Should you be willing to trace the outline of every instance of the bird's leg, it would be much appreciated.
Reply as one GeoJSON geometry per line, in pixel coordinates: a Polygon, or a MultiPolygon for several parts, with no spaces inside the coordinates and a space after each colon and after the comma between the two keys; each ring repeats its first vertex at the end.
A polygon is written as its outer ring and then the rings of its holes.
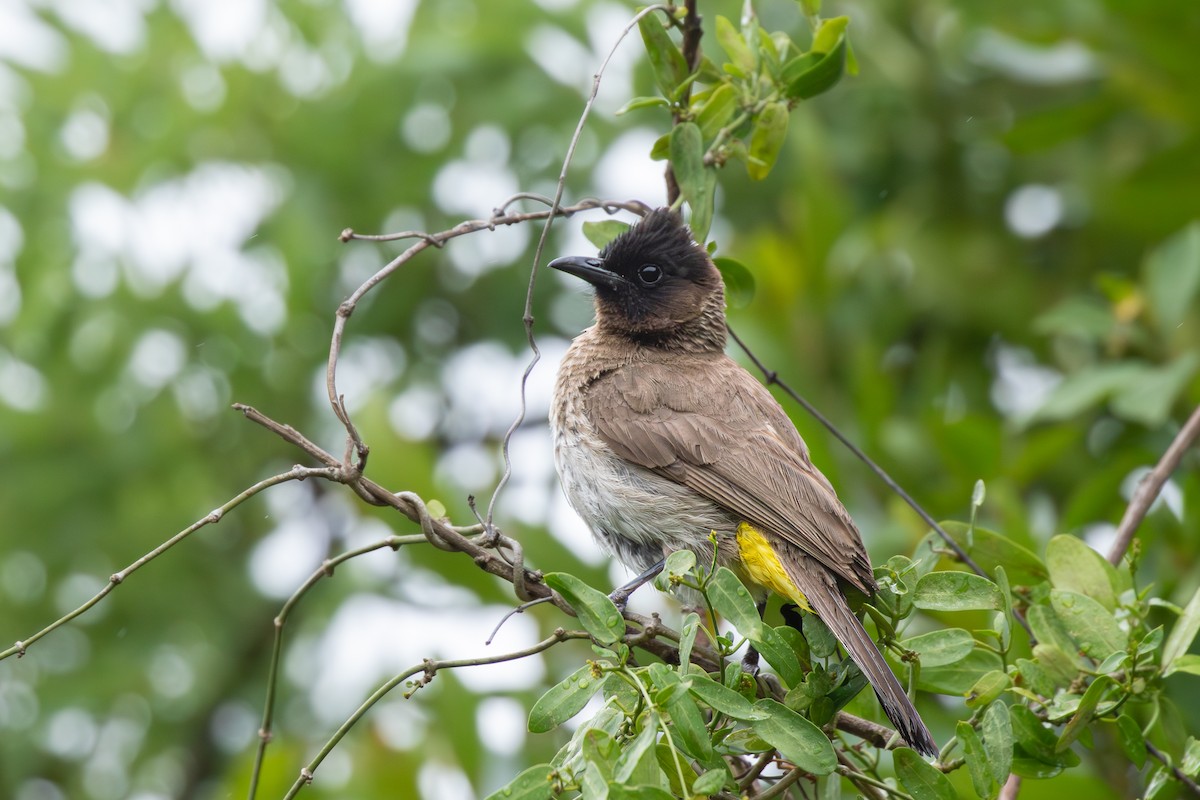
{"type": "Polygon", "coordinates": [[[609,594],[609,598],[619,609],[624,610],[631,594],[646,583],[654,579],[665,568],[665,557],[625,584],[619,587],[609,594]]]}
{"type": "MultiPolygon", "coordinates": [[[[748,649],[742,661],[743,671],[751,675],[756,675],[759,669],[760,654],[752,644],[748,644],[748,649]]],[[[763,615],[767,604],[765,599],[757,604],[756,608],[760,619],[763,615]]]]}

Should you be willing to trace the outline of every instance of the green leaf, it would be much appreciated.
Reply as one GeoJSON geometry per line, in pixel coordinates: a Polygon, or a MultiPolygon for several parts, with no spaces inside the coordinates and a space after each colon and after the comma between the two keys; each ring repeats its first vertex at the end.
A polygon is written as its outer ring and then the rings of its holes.
{"type": "Polygon", "coordinates": [[[666,702],[666,708],[671,720],[673,730],[682,741],[682,745],[692,758],[705,762],[711,760],[713,753],[712,742],[703,717],[692,695],[685,691],[673,694],[666,702]]]}
{"type": "Polygon", "coordinates": [[[1200,655],[1194,654],[1186,654],[1174,660],[1164,675],[1178,673],[1182,673],[1200,675],[1200,655]]]}
{"type": "Polygon", "coordinates": [[[721,566],[708,584],[708,596],[716,611],[730,621],[741,635],[749,639],[788,686],[794,686],[803,681],[803,674],[791,646],[772,627],[763,624],[753,597],[732,572],[721,566]]]}
{"type": "Polygon", "coordinates": [[[714,575],[708,586],[708,596],[715,610],[729,621],[742,635],[752,639],[761,636],[761,631],[764,627],[755,602],[750,593],[738,579],[734,573],[727,568],[721,566],[714,575]]]}
{"type": "Polygon", "coordinates": [[[699,127],[693,122],[685,122],[675,126],[671,131],[669,143],[670,161],[682,197],[693,210],[689,223],[696,241],[704,242],[711,222],[713,194],[715,190],[715,174],[704,166],[704,143],[699,127]]]}
{"type": "Polygon", "coordinates": [[[602,592],[590,586],[580,579],[567,573],[551,572],[544,575],[546,585],[558,592],[568,603],[575,612],[584,628],[597,642],[610,645],[620,641],[625,633],[625,622],[622,615],[610,598],[602,592]]]}
{"type": "Polygon", "coordinates": [[[738,92],[730,82],[723,82],[713,90],[699,110],[695,117],[695,122],[700,129],[704,141],[712,141],[720,131],[733,117],[738,105],[738,92]]]}
{"type": "Polygon", "coordinates": [[[1148,255],[1144,267],[1144,283],[1149,304],[1162,334],[1167,335],[1173,334],[1186,318],[1190,306],[1200,291],[1200,222],[1193,222],[1160,245],[1148,255]]]}
{"type": "Polygon", "coordinates": [[[797,713],[773,700],[763,698],[754,705],[769,715],[764,719],[752,721],[751,726],[755,733],[778,750],[781,756],[803,770],[815,775],[829,775],[837,768],[837,760],[830,740],[817,726],[797,713]]]}
{"type": "Polygon", "coordinates": [[[999,784],[1003,785],[1012,769],[1014,738],[1008,705],[998,699],[988,707],[981,720],[980,733],[992,776],[999,784]]]}
{"type": "Polygon", "coordinates": [[[1162,662],[1164,669],[1164,675],[1169,675],[1179,668],[1175,665],[1179,660],[1189,649],[1200,630],[1200,589],[1197,589],[1173,627],[1163,647],[1162,662]]]}
{"type": "Polygon", "coordinates": [[[784,683],[789,687],[799,685],[805,678],[793,648],[776,628],[762,625],[757,635],[748,637],[762,656],[776,671],[784,683]]]}
{"type": "Polygon", "coordinates": [[[1129,714],[1121,714],[1116,721],[1119,743],[1126,756],[1139,771],[1145,766],[1147,756],[1146,738],[1139,724],[1129,714]]]}
{"type": "MultiPolygon", "coordinates": [[[[1033,605],[1027,611],[1026,618],[1039,645],[1034,648],[1034,655],[1044,666],[1053,668],[1061,672],[1070,669],[1072,674],[1064,679],[1068,684],[1083,663],[1078,654],[1078,647],[1060,618],[1049,605],[1033,605]],[[1054,652],[1046,652],[1044,648],[1053,648],[1054,652]],[[1039,655],[1039,649],[1043,651],[1045,655],[1039,655]]],[[[1056,679],[1062,679],[1062,673],[1056,679]]]]}
{"type": "Polygon", "coordinates": [[[1118,388],[1111,400],[1111,408],[1115,416],[1153,428],[1161,427],[1169,418],[1172,407],[1200,366],[1200,353],[1192,351],[1183,353],[1168,364],[1145,368],[1136,380],[1118,388]]]}
{"type": "Polygon", "coordinates": [[[755,295],[755,279],[750,270],[738,261],[725,257],[718,257],[713,259],[715,265],[720,272],[725,283],[727,304],[730,308],[739,309],[749,305],[755,295]]]}
{"type": "Polygon", "coordinates": [[[729,19],[717,14],[715,22],[715,30],[718,42],[730,61],[743,76],[748,76],[756,72],[756,57],[741,34],[729,19]]]}
{"type": "Polygon", "coordinates": [[[1111,614],[1101,604],[1089,597],[1075,592],[1055,589],[1051,593],[1051,605],[1080,651],[1098,661],[1102,661],[1113,653],[1125,648],[1127,637],[1111,614]]]}
{"type": "Polygon", "coordinates": [[[1007,672],[1000,670],[992,670],[981,676],[966,694],[966,705],[970,708],[979,708],[993,703],[1011,684],[1011,679],[1007,672]]]}
{"type": "Polygon", "coordinates": [[[607,800],[675,800],[669,792],[657,786],[644,785],[640,786],[630,786],[614,783],[609,783],[607,800]]]}
{"type": "Polygon", "coordinates": [[[1033,323],[1034,332],[1043,335],[1068,335],[1091,341],[1098,341],[1110,336],[1116,323],[1111,305],[1102,299],[1079,295],[1071,295],[1036,318],[1033,323]]]}
{"type": "Polygon", "coordinates": [[[1141,361],[1127,360],[1089,366],[1065,377],[1049,394],[1043,403],[1031,416],[1029,421],[1057,421],[1071,418],[1098,404],[1115,392],[1131,385],[1145,376],[1148,364],[1141,361]]]}
{"type": "Polygon", "coordinates": [[[705,168],[701,174],[703,182],[699,194],[688,201],[691,208],[691,212],[688,223],[697,242],[705,242],[711,225],[714,211],[715,194],[717,181],[715,169],[705,168]]]}
{"type": "Polygon", "coordinates": [[[925,610],[948,611],[959,611],[983,609],[992,610],[1001,608],[1002,601],[998,587],[992,581],[972,573],[953,571],[930,573],[922,577],[915,587],[913,601],[916,607],[925,610]]]}
{"type": "Polygon", "coordinates": [[[804,635],[809,645],[811,656],[818,658],[828,658],[837,654],[838,641],[832,632],[824,622],[814,614],[806,613],[803,619],[804,635]]]}
{"type": "Polygon", "coordinates": [[[964,721],[959,721],[956,728],[956,736],[963,747],[964,756],[971,780],[976,793],[982,798],[994,798],[998,795],[999,787],[992,774],[987,755],[982,743],[975,729],[968,723],[964,721]]]}
{"type": "Polygon", "coordinates": [[[693,795],[708,796],[718,793],[725,785],[731,777],[727,771],[715,769],[706,772],[697,777],[692,786],[692,791],[693,795]]]}
{"type": "Polygon", "coordinates": [[[781,102],[773,102],[767,104],[755,121],[750,139],[747,162],[747,170],[751,179],[762,180],[769,174],[777,159],[786,138],[789,119],[789,112],[786,104],[781,102]]]}
{"type": "Polygon", "coordinates": [[[552,778],[555,772],[554,768],[549,764],[538,764],[523,771],[502,788],[487,796],[484,800],[548,800],[554,796],[552,778]]]}
{"type": "Polygon", "coordinates": [[[689,550],[677,550],[670,553],[666,558],[663,569],[654,580],[654,585],[662,591],[670,591],[696,567],[697,561],[695,553],[689,550]]]}
{"type": "Polygon", "coordinates": [[[543,733],[551,730],[580,712],[604,682],[593,675],[591,665],[587,665],[577,670],[545,693],[536,701],[529,714],[528,727],[532,733],[543,733]]]}
{"type": "Polygon", "coordinates": [[[606,731],[601,729],[589,728],[583,734],[581,742],[581,749],[584,759],[595,764],[602,778],[606,781],[611,777],[612,766],[619,752],[619,747],[614,737],[606,731]]]}
{"type": "Polygon", "coordinates": [[[1179,767],[1180,771],[1186,775],[1194,778],[1200,770],[1200,741],[1189,735],[1179,767]]]}
{"type": "Polygon", "coordinates": [[[843,34],[830,51],[820,54],[815,51],[790,62],[784,67],[784,74],[793,76],[787,79],[785,93],[791,99],[809,99],[825,92],[834,87],[841,79],[847,70],[848,44],[843,34]]]}
{"type": "Polygon", "coordinates": [[[818,53],[830,53],[843,41],[850,19],[844,15],[823,20],[816,32],[812,46],[812,51],[818,53]]]}
{"type": "Polygon", "coordinates": [[[919,656],[922,669],[952,664],[967,656],[975,648],[975,640],[969,631],[957,627],[929,632],[901,641],[900,645],[907,650],[915,651],[919,656]]]}
{"type": "Polygon", "coordinates": [[[1075,714],[1065,726],[1059,737],[1055,748],[1058,753],[1065,750],[1076,740],[1091,721],[1101,700],[1106,692],[1115,685],[1115,681],[1107,675],[1101,675],[1092,682],[1082,696],[1075,714]]]}
{"type": "Polygon", "coordinates": [[[686,671],[700,626],[700,617],[694,612],[689,612],[685,615],[680,631],[679,658],[681,671],[686,671]]]}
{"type": "Polygon", "coordinates": [[[1057,686],[1052,676],[1038,662],[1027,659],[1019,658],[1014,662],[1021,676],[1023,685],[1033,692],[1044,697],[1052,696],[1056,690],[1057,686]]]}
{"type": "Polygon", "coordinates": [[[614,780],[620,783],[628,782],[634,775],[657,770],[656,764],[651,768],[643,763],[647,758],[654,760],[654,750],[658,734],[657,715],[650,714],[645,716],[645,723],[643,728],[618,757],[613,772],[614,780]]]}
{"type": "Polygon", "coordinates": [[[634,97],[614,113],[615,116],[621,116],[635,110],[653,107],[659,107],[670,108],[670,102],[663,97],[651,96],[634,97]]]}
{"type": "MultiPolygon", "coordinates": [[[[1080,659],[1076,656],[1069,655],[1056,645],[1043,642],[1039,642],[1033,649],[1033,655],[1040,665],[1057,685],[1064,688],[1073,682],[1080,672],[1080,659]]],[[[1074,646],[1070,645],[1072,654],[1075,654],[1074,646]]]]}
{"type": "Polygon", "coordinates": [[[927,691],[963,696],[972,688],[983,675],[993,670],[1003,669],[1003,662],[997,654],[983,649],[976,649],[957,662],[934,668],[921,668],[917,687],[927,691]]]}
{"type": "Polygon", "coordinates": [[[691,684],[689,689],[693,695],[714,710],[731,718],[742,721],[750,721],[766,718],[767,713],[757,708],[741,694],[714,681],[707,676],[698,673],[690,676],[691,684]]]}
{"type": "MultiPolygon", "coordinates": [[[[1047,577],[1048,573],[1040,558],[1032,551],[1009,538],[994,531],[976,526],[972,530],[966,523],[958,521],[945,521],[940,524],[943,530],[985,570],[993,573],[996,566],[1003,565],[1014,583],[1034,583],[1047,577]]],[[[923,560],[932,547],[945,548],[945,544],[935,532],[930,532],[917,550],[923,560]]]]}
{"type": "Polygon", "coordinates": [[[1003,566],[998,565],[995,569],[993,576],[1000,592],[1002,605],[1000,610],[995,616],[996,622],[995,624],[1000,634],[1000,645],[1003,652],[1008,653],[1011,642],[1012,620],[1013,614],[1011,589],[1007,571],[1003,566]]]}
{"type": "MultiPolygon", "coordinates": [[[[582,225],[582,231],[585,237],[600,251],[604,248],[621,234],[629,230],[629,224],[618,220],[611,220],[585,221],[582,225]]],[[[689,551],[676,551],[680,552],[691,552],[689,551]]]]}
{"type": "MultiPolygon", "coordinates": [[[[1044,725],[1031,710],[1022,705],[1013,704],[1009,710],[1013,733],[1016,742],[1026,755],[1043,763],[1058,767],[1078,765],[1080,759],[1073,751],[1067,750],[1060,753],[1056,750],[1058,738],[1053,731],[1044,725]]],[[[1029,772],[1019,770],[1018,766],[1021,759],[1014,753],[1013,771],[1027,777],[1029,772]]]]}
{"type": "Polygon", "coordinates": [[[893,756],[897,777],[901,783],[909,792],[914,800],[957,800],[957,795],[949,779],[938,769],[927,762],[913,750],[906,747],[895,749],[893,756]]]}
{"type": "Polygon", "coordinates": [[[664,134],[657,139],[652,146],[649,156],[653,160],[660,161],[669,160],[670,156],[670,134],[664,134]]]}
{"type": "Polygon", "coordinates": [[[670,97],[678,86],[687,78],[688,70],[682,53],[668,34],[660,18],[654,14],[649,14],[639,19],[639,28],[658,88],[665,97],[670,97]]]}
{"type": "Polygon", "coordinates": [[[1072,591],[1091,597],[1110,611],[1115,610],[1116,602],[1112,580],[1109,575],[1113,568],[1104,558],[1080,539],[1069,535],[1058,535],[1051,539],[1046,548],[1046,564],[1050,574],[1051,583],[1054,588],[1072,591]]]}

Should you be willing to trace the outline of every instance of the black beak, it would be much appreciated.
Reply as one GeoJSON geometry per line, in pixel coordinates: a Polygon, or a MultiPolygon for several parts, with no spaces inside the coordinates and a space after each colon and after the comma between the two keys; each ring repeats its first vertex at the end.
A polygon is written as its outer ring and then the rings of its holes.
{"type": "Polygon", "coordinates": [[[583,279],[595,286],[603,286],[611,289],[615,289],[625,284],[626,280],[618,274],[604,268],[602,259],[596,258],[591,258],[575,256],[569,256],[556,259],[550,262],[548,266],[583,279]]]}

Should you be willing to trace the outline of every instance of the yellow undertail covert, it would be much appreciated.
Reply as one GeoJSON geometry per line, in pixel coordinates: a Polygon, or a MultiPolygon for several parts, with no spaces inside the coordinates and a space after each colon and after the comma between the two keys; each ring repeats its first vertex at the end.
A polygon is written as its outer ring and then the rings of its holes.
{"type": "Polygon", "coordinates": [[[758,529],[746,522],[741,522],[736,531],[736,538],[745,574],[751,581],[797,604],[807,611],[812,611],[804,595],[789,577],[778,556],[767,539],[758,529]]]}

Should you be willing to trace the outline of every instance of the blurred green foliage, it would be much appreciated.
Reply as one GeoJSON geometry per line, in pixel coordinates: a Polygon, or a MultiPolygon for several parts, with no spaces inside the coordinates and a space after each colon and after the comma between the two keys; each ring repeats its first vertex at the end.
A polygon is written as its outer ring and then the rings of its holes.
{"type": "MultiPolygon", "coordinates": [[[[238,5],[115,3],[100,23],[82,5],[8,4],[0,17],[10,35],[0,57],[0,616],[8,639],[23,639],[94,594],[110,575],[256,481],[288,467],[302,456],[227,408],[246,401],[341,453],[322,378],[335,306],[399,248],[337,241],[339,230],[441,229],[488,211],[516,189],[550,191],[594,71],[634,9],[612,3],[451,2],[403,4],[395,31],[365,3],[265,2],[238,5]]],[[[1101,0],[898,3],[827,3],[823,14],[848,16],[859,74],[795,110],[769,178],[722,170],[710,239],[753,273],[756,293],[730,320],[759,355],[828,414],[938,517],[967,517],[976,480],[989,488],[978,522],[1041,556],[1055,533],[1104,542],[1142,469],[1155,462],[1200,396],[1197,221],[1200,217],[1200,89],[1193,77],[1200,8],[1184,0],[1140,6],[1101,0]]],[[[264,694],[274,615],[322,556],[415,527],[362,505],[341,489],[307,483],[255,499],[137,573],[95,609],[0,666],[0,779],[14,798],[226,797],[245,793],[264,694]]],[[[372,452],[367,473],[384,485],[442,501],[455,521],[470,521],[466,494],[490,495],[525,353],[520,321],[535,230],[428,251],[373,294],[349,324],[342,387],[372,452]]],[[[376,553],[318,585],[289,622],[279,712],[258,796],[279,797],[309,756],[378,682],[438,650],[422,623],[479,652],[512,591],[451,555],[416,548],[376,553]]],[[[502,687],[448,672],[409,700],[391,699],[351,733],[305,795],[447,797],[490,793],[528,765],[549,761],[562,740],[485,731],[576,670],[587,647],[562,644],[502,687]]],[[[612,582],[583,541],[564,534],[556,486],[537,457],[537,408],[498,522],[523,542],[532,566],[612,582]]],[[[1193,451],[1139,531],[1138,586],[1182,607],[1200,582],[1195,519],[1200,477],[1193,451]]],[[[622,46],[632,76],[613,69],[568,181],[568,198],[614,186],[606,152],[635,129],[648,144],[670,125],[663,111],[612,112],[631,98],[656,92],[654,72],[634,40],[622,46]]],[[[815,456],[864,530],[875,561],[914,549],[926,532],[917,518],[807,418],[795,417],[815,456]]],[[[1081,767],[1048,784],[1028,780],[1021,796],[1132,797],[1148,774],[1124,770],[1132,736],[1120,724],[1098,731],[1081,767]]],[[[542,275],[533,307],[544,344],[586,325],[586,300],[542,275]]],[[[1179,714],[1163,721],[1172,747],[1200,725],[1195,677],[1182,669],[1163,686],[1179,714]]],[[[806,25],[795,3],[760,2],[760,23],[805,44],[806,25]]],[[[739,18],[741,3],[700,1],[705,21],[739,18]]],[[[579,246],[574,219],[558,226],[557,247],[579,246]]],[[[961,707],[929,721],[945,740],[961,707]]],[[[542,631],[563,623],[559,613],[532,612],[542,631]]],[[[1145,626],[1172,625],[1174,614],[1158,608],[1145,626]]],[[[710,34],[704,52],[723,58],[710,34]]]]}

